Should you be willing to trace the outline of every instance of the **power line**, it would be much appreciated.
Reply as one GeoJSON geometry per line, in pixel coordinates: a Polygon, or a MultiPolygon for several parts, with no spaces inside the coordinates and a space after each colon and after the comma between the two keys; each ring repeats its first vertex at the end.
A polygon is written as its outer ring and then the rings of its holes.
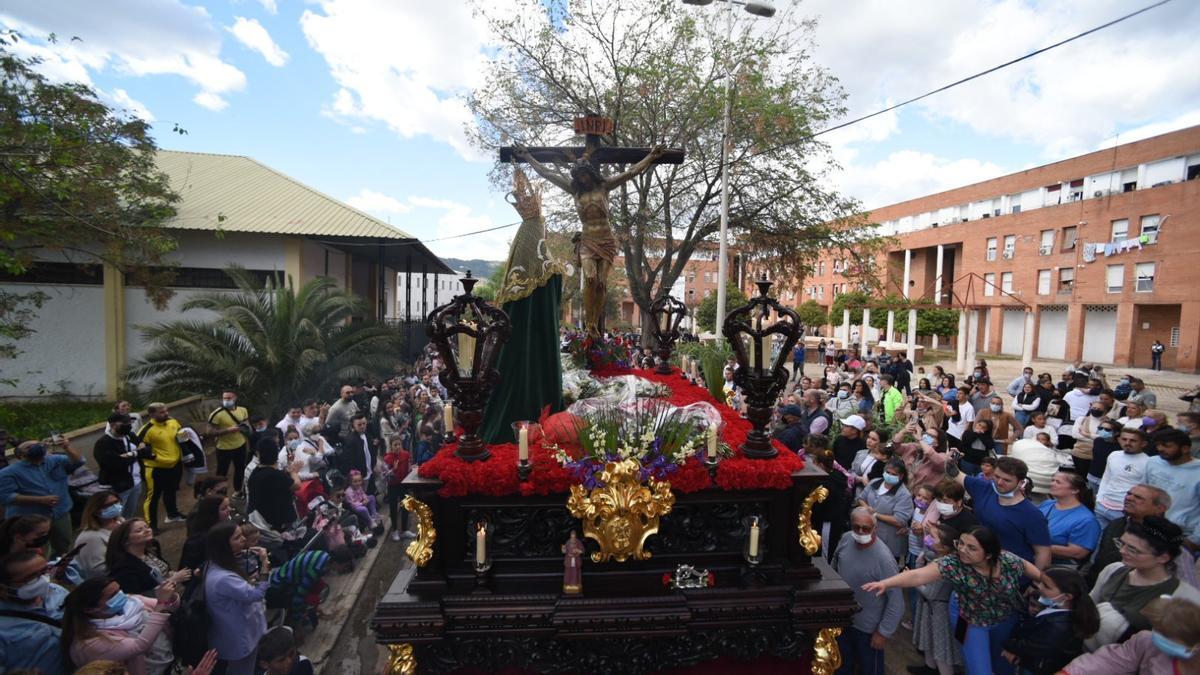
{"type": "Polygon", "coordinates": [[[920,95],[877,111],[819,131],[805,138],[814,138],[830,132],[844,128],[891,111],[1008,67],[1117,24],[1166,4],[1172,0],[1161,0],[1113,20],[1027,54],[935,89],[920,95]]]}

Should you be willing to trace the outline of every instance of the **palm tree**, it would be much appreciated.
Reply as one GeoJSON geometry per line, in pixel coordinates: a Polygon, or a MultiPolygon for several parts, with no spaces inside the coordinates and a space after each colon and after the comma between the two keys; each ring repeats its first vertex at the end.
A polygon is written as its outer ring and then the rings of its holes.
{"type": "Polygon", "coordinates": [[[197,295],[182,304],[182,311],[205,310],[216,315],[210,320],[182,320],[142,327],[143,336],[152,346],[145,356],[127,369],[129,380],[151,380],[150,395],[169,399],[173,395],[214,394],[230,387],[238,392],[242,401],[272,418],[309,397],[331,396],[336,387],[349,381],[390,375],[400,360],[401,338],[397,332],[382,324],[350,319],[364,310],[363,299],[337,287],[331,278],[317,277],[295,290],[290,276],[285,287],[274,275],[261,284],[241,268],[231,268],[226,271],[237,287],[237,291],[215,291],[197,295]]]}

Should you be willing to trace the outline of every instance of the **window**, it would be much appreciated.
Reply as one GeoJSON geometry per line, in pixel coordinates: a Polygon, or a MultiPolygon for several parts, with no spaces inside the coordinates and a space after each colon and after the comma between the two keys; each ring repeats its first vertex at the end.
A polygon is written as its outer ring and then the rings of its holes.
{"type": "Polygon", "coordinates": [[[1063,251],[1073,250],[1076,246],[1077,234],[1077,227],[1071,226],[1063,229],[1063,245],[1062,247],[1063,251]]]}
{"type": "Polygon", "coordinates": [[[1005,272],[1001,274],[1001,289],[1006,293],[1013,293],[1013,272],[1005,272]]]}
{"type": "Polygon", "coordinates": [[[687,289],[687,294],[689,298],[694,298],[695,294],[695,289],[687,289]]]}
{"type": "Polygon", "coordinates": [[[1129,223],[1128,219],[1121,219],[1112,221],[1111,230],[1111,239],[1110,241],[1114,243],[1124,241],[1128,235],[1128,229],[1129,223]]]}
{"type": "Polygon", "coordinates": [[[986,261],[992,261],[996,260],[997,240],[996,238],[988,238],[986,244],[987,244],[986,261]]]}
{"type": "Polygon", "coordinates": [[[822,277],[825,273],[825,264],[823,260],[821,260],[818,264],[818,274],[822,277]]]}
{"type": "Polygon", "coordinates": [[[1051,270],[1047,269],[1038,271],[1037,292],[1038,295],[1049,295],[1051,291],[1051,270]]]}
{"type": "Polygon", "coordinates": [[[1180,335],[1180,327],[1176,326],[1171,328],[1168,346],[1173,347],[1178,347],[1179,343],[1180,335]]]}
{"type": "Polygon", "coordinates": [[[712,282],[712,273],[710,272],[704,272],[704,280],[707,284],[712,282]]]}
{"type": "Polygon", "coordinates": [[[691,283],[695,282],[696,276],[696,275],[695,271],[689,271],[687,279],[689,283],[691,283]]]}
{"type": "Polygon", "coordinates": [[[1144,237],[1149,237],[1145,243],[1156,243],[1158,238],[1159,230],[1161,219],[1159,215],[1155,214],[1142,216],[1140,220],[1140,234],[1144,237]]]}
{"type": "Polygon", "coordinates": [[[1042,230],[1040,234],[1039,247],[1039,255],[1045,256],[1052,254],[1055,235],[1055,230],[1042,230]]]}
{"type": "Polygon", "coordinates": [[[1135,266],[1135,292],[1152,292],[1154,288],[1155,263],[1151,262],[1145,263],[1137,263],[1135,266]]]}
{"type": "Polygon", "coordinates": [[[1074,268],[1070,267],[1065,267],[1059,269],[1059,293],[1071,293],[1074,282],[1074,268]]]}
{"type": "Polygon", "coordinates": [[[984,296],[995,296],[995,273],[986,273],[984,276],[984,296]]]}
{"type": "Polygon", "coordinates": [[[1083,198],[1084,190],[1083,192],[1084,179],[1081,178],[1070,181],[1070,194],[1069,201],[1077,201],[1083,198]]]}
{"type": "Polygon", "coordinates": [[[1106,271],[1106,291],[1109,293],[1120,293],[1123,289],[1123,275],[1124,265],[1108,265],[1106,271]]]}
{"type": "Polygon", "coordinates": [[[1013,259],[1015,252],[1015,245],[1016,239],[1015,235],[1009,235],[1004,237],[1004,248],[1003,257],[1006,259],[1013,259]]]}

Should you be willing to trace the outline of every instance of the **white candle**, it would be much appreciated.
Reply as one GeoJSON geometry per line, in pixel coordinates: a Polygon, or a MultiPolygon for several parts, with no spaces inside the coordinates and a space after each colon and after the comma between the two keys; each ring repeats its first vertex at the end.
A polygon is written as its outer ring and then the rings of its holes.
{"type": "Polygon", "coordinates": [[[476,565],[481,565],[485,564],[486,558],[486,529],[483,523],[477,524],[475,559],[476,565]]]}
{"type": "Polygon", "coordinates": [[[757,518],[755,518],[750,529],[749,550],[749,556],[755,559],[758,555],[760,530],[758,524],[757,518]]]}
{"type": "Polygon", "coordinates": [[[697,361],[692,360],[690,363],[693,379],[700,380],[700,370],[697,361]]]}
{"type": "Polygon", "coordinates": [[[452,435],[454,427],[453,422],[453,407],[451,403],[445,403],[443,410],[445,434],[452,435]]]}
{"type": "Polygon", "coordinates": [[[518,438],[519,450],[519,460],[523,462],[528,461],[529,457],[528,428],[526,425],[522,425],[519,430],[518,438]]]}
{"type": "Polygon", "coordinates": [[[717,429],[715,424],[711,424],[708,429],[708,439],[707,456],[710,461],[716,460],[717,454],[717,429]]]}
{"type": "Polygon", "coordinates": [[[470,377],[472,372],[475,354],[476,339],[468,334],[460,332],[457,336],[457,354],[459,374],[463,377],[470,377]]]}
{"type": "Polygon", "coordinates": [[[690,365],[689,364],[689,357],[685,355],[681,357],[681,371],[685,374],[689,372],[690,365]]]}

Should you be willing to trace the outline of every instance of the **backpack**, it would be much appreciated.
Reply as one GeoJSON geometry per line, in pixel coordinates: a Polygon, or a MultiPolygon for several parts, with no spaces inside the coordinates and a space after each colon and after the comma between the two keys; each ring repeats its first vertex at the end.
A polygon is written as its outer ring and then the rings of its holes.
{"type": "Polygon", "coordinates": [[[211,624],[211,619],[207,609],[204,574],[193,579],[184,592],[180,607],[171,615],[170,622],[173,629],[174,639],[173,643],[175,656],[186,666],[196,666],[208,650],[208,635],[211,624]]]}

